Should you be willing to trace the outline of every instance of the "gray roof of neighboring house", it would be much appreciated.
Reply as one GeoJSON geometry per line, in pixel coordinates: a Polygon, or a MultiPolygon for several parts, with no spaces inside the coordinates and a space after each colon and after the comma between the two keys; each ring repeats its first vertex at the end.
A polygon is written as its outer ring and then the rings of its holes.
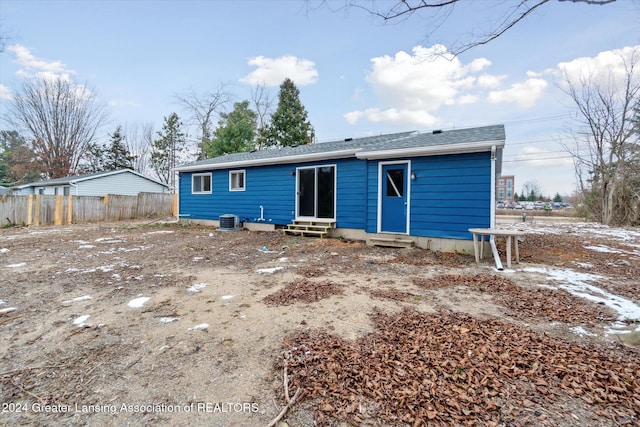
{"type": "Polygon", "coordinates": [[[324,158],[354,156],[359,152],[395,152],[399,154],[407,150],[417,148],[446,147],[455,151],[456,146],[495,141],[504,144],[505,132],[503,124],[490,126],[423,133],[414,131],[358,138],[288,147],[275,148],[225,155],[219,157],[197,161],[181,165],[175,169],[179,171],[195,170],[200,167],[207,169],[222,167],[226,164],[240,165],[244,163],[258,165],[264,160],[264,164],[270,164],[272,159],[280,159],[280,164],[288,158],[301,159],[315,155],[325,155],[324,158]]]}
{"type": "Polygon", "coordinates": [[[42,187],[68,184],[98,178],[115,174],[126,173],[131,173],[165,186],[168,188],[169,186],[158,181],[147,177],[129,169],[120,169],[122,170],[83,174],[47,180],[33,182],[14,187],[17,188],[22,188],[34,186],[42,187]]]}
{"type": "Polygon", "coordinates": [[[0,186],[0,195],[5,194],[7,194],[9,190],[9,189],[3,186],[0,186]]]}

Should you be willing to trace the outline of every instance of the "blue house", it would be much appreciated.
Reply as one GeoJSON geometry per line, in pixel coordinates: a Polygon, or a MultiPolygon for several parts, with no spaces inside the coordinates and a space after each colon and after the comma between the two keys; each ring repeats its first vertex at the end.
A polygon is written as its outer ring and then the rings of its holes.
{"type": "Polygon", "coordinates": [[[181,218],[214,225],[228,227],[227,218],[237,218],[246,228],[260,230],[284,228],[299,234],[326,234],[362,240],[375,244],[409,243],[436,250],[455,251],[472,251],[470,227],[485,228],[494,225],[495,177],[500,173],[505,134],[503,125],[424,133],[408,132],[232,154],[185,164],[176,168],[179,175],[179,214],[181,218]]]}

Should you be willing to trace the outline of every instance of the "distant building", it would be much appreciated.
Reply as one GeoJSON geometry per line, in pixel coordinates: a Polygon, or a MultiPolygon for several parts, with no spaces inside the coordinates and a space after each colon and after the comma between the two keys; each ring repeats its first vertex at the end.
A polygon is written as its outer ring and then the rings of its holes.
{"type": "Polygon", "coordinates": [[[170,189],[168,185],[142,175],[130,169],[123,169],[115,171],[93,173],[35,182],[12,187],[13,194],[18,195],[38,194],[45,195],[61,195],[102,196],[106,194],[129,195],[136,195],[141,192],[164,193],[169,193],[170,189]]]}
{"type": "Polygon", "coordinates": [[[510,176],[499,176],[496,182],[496,195],[498,201],[512,201],[514,198],[514,187],[515,189],[514,180],[514,175],[510,176]]]}

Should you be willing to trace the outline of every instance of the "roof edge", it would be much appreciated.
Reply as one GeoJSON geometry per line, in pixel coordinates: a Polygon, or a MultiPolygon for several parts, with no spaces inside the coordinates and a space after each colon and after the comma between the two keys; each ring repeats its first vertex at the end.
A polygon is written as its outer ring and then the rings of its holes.
{"type": "Polygon", "coordinates": [[[262,159],[244,160],[220,163],[184,166],[173,168],[174,171],[185,172],[226,169],[255,166],[264,166],[280,164],[286,164],[298,162],[305,162],[344,158],[355,157],[357,152],[363,150],[359,148],[357,149],[351,149],[317,153],[285,156],[283,157],[277,157],[262,159]]]}
{"type": "Polygon", "coordinates": [[[448,154],[468,153],[490,151],[492,146],[500,147],[504,147],[505,143],[505,138],[498,140],[494,140],[478,142],[457,143],[445,145],[438,145],[385,150],[363,151],[356,154],[356,158],[371,160],[387,158],[427,156],[443,155],[448,154]]]}

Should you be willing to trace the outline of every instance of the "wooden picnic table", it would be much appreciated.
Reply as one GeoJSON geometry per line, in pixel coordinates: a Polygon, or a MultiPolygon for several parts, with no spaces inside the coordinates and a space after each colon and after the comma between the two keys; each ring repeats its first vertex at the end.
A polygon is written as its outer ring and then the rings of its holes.
{"type": "MultiPolygon", "coordinates": [[[[511,269],[511,242],[514,241],[515,257],[515,262],[519,264],[519,257],[518,238],[526,234],[524,230],[510,229],[486,228],[470,228],[469,230],[473,235],[474,253],[477,264],[483,257],[484,236],[506,237],[506,255],[507,267],[511,269]],[[478,235],[481,238],[478,240],[478,235]]],[[[494,251],[494,257],[499,270],[502,264],[499,258],[497,251],[494,251]]]]}

